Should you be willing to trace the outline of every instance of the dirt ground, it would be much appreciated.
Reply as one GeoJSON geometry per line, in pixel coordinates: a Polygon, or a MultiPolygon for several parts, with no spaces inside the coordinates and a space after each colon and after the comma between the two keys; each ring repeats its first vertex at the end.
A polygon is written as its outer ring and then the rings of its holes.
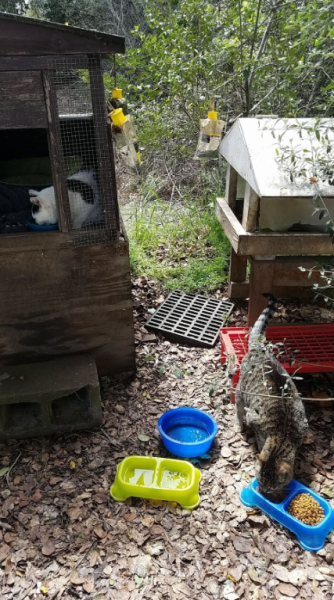
{"type": "MultiPolygon", "coordinates": [[[[174,344],[148,333],[144,327],[149,307],[157,307],[164,299],[154,284],[143,277],[134,281],[133,289],[137,360],[137,373],[114,379],[103,378],[101,384],[103,395],[103,426],[98,430],[59,437],[7,442],[1,446],[0,579],[0,600],[56,599],[133,600],[149,599],[153,600],[270,599],[285,600],[289,598],[332,599],[334,594],[334,533],[327,538],[325,548],[317,554],[304,551],[291,533],[255,510],[246,510],[239,501],[239,492],[254,475],[253,459],[256,447],[249,431],[245,438],[233,431],[234,406],[229,403],[219,344],[213,349],[198,349],[174,344]],[[124,503],[116,503],[108,496],[117,465],[124,457],[134,454],[166,456],[159,439],[156,421],[165,410],[182,405],[190,405],[211,412],[219,426],[216,443],[208,458],[194,462],[203,474],[200,488],[201,504],[193,512],[184,510],[174,503],[130,499],[124,503]]],[[[298,459],[296,477],[327,497],[334,506],[333,409],[307,404],[314,441],[302,447],[298,459]]],[[[281,306],[277,321],[329,320],[332,316],[311,305],[291,305],[281,306]]],[[[237,305],[232,322],[238,325],[245,324],[245,305],[237,305]]]]}

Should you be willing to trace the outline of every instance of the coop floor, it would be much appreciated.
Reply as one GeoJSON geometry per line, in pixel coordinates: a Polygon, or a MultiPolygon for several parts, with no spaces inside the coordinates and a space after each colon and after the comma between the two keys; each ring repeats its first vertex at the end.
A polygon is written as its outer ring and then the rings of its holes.
{"type": "MultiPolygon", "coordinates": [[[[102,380],[104,403],[104,421],[101,430],[73,434],[65,437],[11,442],[1,446],[0,561],[3,573],[0,585],[1,600],[57,599],[120,600],[149,600],[274,599],[299,598],[325,600],[332,598],[334,591],[334,534],[320,554],[305,552],[287,531],[272,522],[260,512],[247,513],[238,500],[239,491],[253,476],[254,443],[249,434],[245,439],[233,432],[234,406],[223,404],[224,394],[218,344],[213,350],[197,349],[171,344],[147,333],[143,327],[148,314],[146,309],[162,302],[160,292],[143,277],[134,281],[134,295],[138,372],[132,379],[102,380]],[[163,455],[156,427],[158,416],[167,409],[185,404],[209,410],[219,424],[217,444],[212,456],[201,461],[202,481],[200,487],[201,505],[191,513],[173,504],[132,499],[123,504],[112,501],[108,494],[118,461],[131,454],[163,455]]],[[[297,464],[297,478],[324,494],[334,495],[333,410],[308,406],[314,442],[303,446],[297,464]]],[[[296,322],[321,318],[321,310],[307,305],[300,307],[290,304],[280,309],[279,320],[296,322]]],[[[235,325],[245,324],[245,310],[242,304],[234,312],[235,325]]]]}

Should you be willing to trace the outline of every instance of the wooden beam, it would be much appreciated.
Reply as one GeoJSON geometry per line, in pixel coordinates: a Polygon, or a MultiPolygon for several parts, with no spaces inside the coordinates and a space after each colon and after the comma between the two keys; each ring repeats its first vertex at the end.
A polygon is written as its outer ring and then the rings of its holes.
{"type": "Polygon", "coordinates": [[[246,183],[244,201],[243,209],[242,226],[246,232],[254,232],[258,226],[259,202],[259,197],[256,193],[251,187],[247,181],[246,183]]]}
{"type": "Polygon", "coordinates": [[[236,204],[237,192],[238,174],[236,170],[227,162],[226,181],[226,187],[225,196],[227,203],[235,214],[236,204]]]}
{"type": "Polygon", "coordinates": [[[237,254],[240,254],[239,249],[239,239],[245,232],[238,220],[231,209],[223,198],[216,198],[216,214],[217,218],[225,232],[233,248],[237,254]]]}
{"type": "Polygon", "coordinates": [[[248,320],[247,322],[248,326],[252,326],[268,303],[267,299],[261,295],[265,292],[272,292],[273,288],[274,268],[275,260],[255,260],[252,256],[250,259],[250,270],[249,293],[248,316],[248,320]]]}
{"type": "Polygon", "coordinates": [[[233,300],[239,299],[246,300],[249,296],[249,281],[238,282],[230,281],[229,284],[228,291],[228,295],[230,299],[235,299],[233,300]]]}
{"type": "Polygon", "coordinates": [[[248,282],[246,281],[247,265],[247,257],[243,256],[238,256],[231,247],[230,265],[229,274],[229,280],[228,295],[231,299],[234,297],[232,291],[231,283],[233,282],[236,284],[247,284],[247,294],[243,297],[248,297],[248,282]]]}
{"type": "Polygon", "coordinates": [[[289,257],[277,257],[275,263],[275,282],[281,286],[295,286],[308,287],[312,286],[316,283],[321,283],[321,277],[318,269],[313,271],[310,276],[308,271],[305,272],[300,270],[299,267],[303,267],[308,270],[313,268],[317,262],[322,260],[326,257],[309,257],[305,256],[295,257],[289,257]]]}
{"type": "MultiPolygon", "coordinates": [[[[73,63],[74,57],[71,55],[53,55],[52,57],[48,56],[20,56],[0,57],[0,71],[40,71],[49,69],[51,60],[56,64],[58,69],[73,67],[73,63]]],[[[89,62],[87,56],[76,55],[75,58],[75,62],[76,68],[86,69],[89,62]]]]}
{"type": "Polygon", "coordinates": [[[247,256],[238,256],[231,247],[230,265],[229,276],[229,281],[237,282],[240,283],[246,281],[247,261],[247,256]]]}
{"type": "Polygon", "coordinates": [[[334,246],[328,234],[316,233],[257,233],[255,234],[247,233],[233,213],[224,198],[217,198],[216,203],[216,215],[235,251],[239,255],[288,255],[292,256],[313,255],[334,255],[334,246]]]}
{"type": "MultiPolygon", "coordinates": [[[[307,297],[314,296],[314,292],[310,288],[316,283],[321,283],[321,277],[318,269],[313,271],[310,278],[308,271],[325,257],[309,257],[305,256],[295,257],[276,257],[274,263],[274,268],[273,293],[278,297],[307,297]],[[299,267],[305,267],[306,271],[301,271],[299,267]]],[[[229,297],[234,298],[247,298],[249,294],[249,282],[242,278],[243,272],[238,273],[237,269],[230,271],[229,297]]],[[[247,257],[237,257],[232,249],[231,260],[234,253],[233,261],[244,258],[246,261],[247,257]]],[[[252,257],[256,259],[260,257],[252,257]]]]}
{"type": "MultiPolygon", "coordinates": [[[[272,293],[278,298],[313,298],[315,293],[311,287],[306,287],[294,286],[288,287],[286,286],[274,285],[272,289],[272,293]]],[[[237,282],[230,282],[229,287],[229,298],[236,300],[246,300],[249,296],[249,282],[235,283],[237,282]]]]}
{"type": "Polygon", "coordinates": [[[58,249],[71,246],[71,235],[59,232],[58,230],[48,232],[48,234],[35,232],[31,235],[24,232],[24,233],[5,235],[0,235],[0,255],[3,256],[6,254],[17,254],[31,252],[42,252],[46,249],[58,249]]]}
{"type": "Polygon", "coordinates": [[[58,112],[57,99],[53,71],[43,71],[44,88],[48,119],[48,135],[49,151],[51,163],[54,187],[55,187],[59,229],[63,232],[69,232],[71,229],[71,216],[67,186],[67,177],[61,139],[58,112]]]}
{"type": "Polygon", "coordinates": [[[111,147],[108,138],[108,124],[106,107],[105,102],[105,93],[99,56],[91,56],[89,69],[90,79],[91,95],[96,142],[99,178],[104,214],[105,231],[119,231],[119,220],[115,181],[115,173],[113,167],[113,157],[110,152],[111,147]]]}
{"type": "Polygon", "coordinates": [[[82,54],[108,54],[125,52],[125,38],[120,36],[105,33],[94,30],[87,30],[71,26],[10,14],[0,13],[0,56],[32,56],[69,54],[73,55],[82,54]]]}
{"type": "Polygon", "coordinates": [[[251,255],[269,255],[267,254],[298,256],[305,254],[310,255],[334,255],[334,246],[328,234],[295,233],[249,234],[246,233],[238,239],[238,254],[251,255]]]}

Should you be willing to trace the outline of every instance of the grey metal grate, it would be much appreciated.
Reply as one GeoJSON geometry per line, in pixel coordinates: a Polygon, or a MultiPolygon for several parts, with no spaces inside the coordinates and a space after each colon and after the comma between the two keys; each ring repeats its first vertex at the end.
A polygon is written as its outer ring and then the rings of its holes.
{"type": "Polygon", "coordinates": [[[234,306],[231,302],[219,300],[191,293],[185,294],[177,289],[170,294],[166,300],[146,323],[146,328],[150,330],[160,332],[173,341],[188,343],[198,346],[207,347],[212,347],[216,343],[220,328],[224,325],[234,306]]]}

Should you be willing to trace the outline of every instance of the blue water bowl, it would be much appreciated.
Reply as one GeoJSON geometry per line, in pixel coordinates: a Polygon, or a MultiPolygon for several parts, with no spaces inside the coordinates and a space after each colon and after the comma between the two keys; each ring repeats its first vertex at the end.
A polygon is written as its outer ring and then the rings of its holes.
{"type": "Polygon", "coordinates": [[[27,219],[26,224],[31,231],[45,232],[48,231],[58,230],[58,224],[48,225],[38,225],[33,218],[32,218],[28,220],[27,219]]]}
{"type": "Polygon", "coordinates": [[[317,552],[323,548],[325,543],[325,539],[328,534],[334,527],[334,512],[330,504],[314,491],[293,479],[290,484],[286,487],[287,495],[281,503],[275,504],[267,499],[256,489],[259,485],[258,481],[254,478],[249,485],[240,492],[240,499],[243,504],[248,507],[256,506],[269,516],[284,526],[296,535],[300,544],[305,550],[317,552]],[[288,513],[287,510],[294,497],[302,493],[306,493],[312,496],[320,505],[324,511],[324,519],[317,525],[313,526],[307,525],[302,522],[288,513]]]}
{"type": "Polygon", "coordinates": [[[198,457],[206,453],[209,449],[217,433],[218,427],[213,418],[207,413],[197,409],[185,407],[169,410],[161,416],[158,422],[158,429],[163,441],[164,445],[169,452],[178,457],[189,458],[198,457]]]}

